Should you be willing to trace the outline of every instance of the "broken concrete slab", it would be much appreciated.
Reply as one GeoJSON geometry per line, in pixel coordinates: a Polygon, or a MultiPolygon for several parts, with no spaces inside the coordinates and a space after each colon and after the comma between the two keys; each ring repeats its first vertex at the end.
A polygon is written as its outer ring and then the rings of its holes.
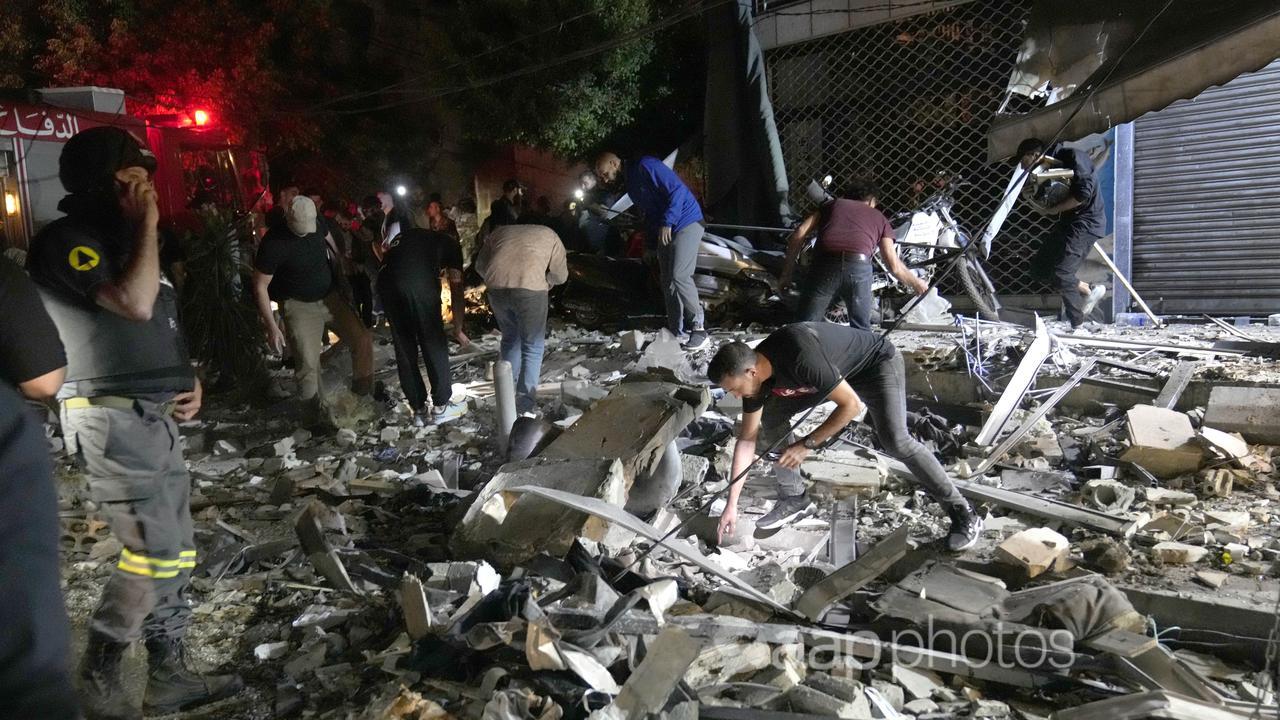
{"type": "Polygon", "coordinates": [[[814,622],[820,620],[830,607],[852,594],[879,576],[900,559],[913,547],[909,541],[909,526],[904,523],[883,539],[860,558],[844,566],[806,590],[794,606],[799,612],[814,622]]]}
{"type": "Polygon", "coordinates": [[[1221,589],[1226,583],[1229,577],[1227,572],[1207,571],[1198,571],[1195,575],[1195,579],[1210,589],[1217,590],[1221,589]]]}
{"type": "Polygon", "coordinates": [[[894,682],[901,686],[909,697],[915,700],[931,698],[935,690],[946,685],[937,674],[927,670],[909,667],[895,663],[891,669],[891,677],[894,682]]]}
{"type": "Polygon", "coordinates": [[[619,339],[622,352],[631,353],[640,352],[644,347],[647,341],[647,336],[642,332],[638,330],[630,330],[620,334],[619,339]]]}
{"type": "Polygon", "coordinates": [[[561,383],[561,401],[567,406],[585,410],[589,409],[592,404],[608,395],[607,390],[584,380],[567,380],[561,383]]]}
{"type": "Polygon", "coordinates": [[[1144,496],[1147,502],[1155,506],[1182,506],[1194,504],[1197,500],[1196,496],[1191,493],[1163,488],[1144,488],[1144,496]]]}
{"type": "Polygon", "coordinates": [[[701,415],[711,403],[707,388],[674,382],[674,375],[655,372],[628,375],[602,399],[595,402],[585,414],[543,450],[540,456],[547,458],[616,458],[621,462],[627,488],[641,475],[653,472],[661,461],[666,448],[693,419],[701,415]]]}
{"type": "Polygon", "coordinates": [[[994,556],[997,561],[1021,568],[1032,578],[1047,572],[1062,572],[1068,568],[1069,541],[1063,535],[1044,527],[1025,530],[1007,539],[997,547],[994,556]]]}
{"type": "Polygon", "coordinates": [[[1202,461],[1203,451],[1195,441],[1196,435],[1187,414],[1146,405],[1136,405],[1127,412],[1129,448],[1120,456],[1122,460],[1140,465],[1158,478],[1171,478],[1197,471],[1202,461]]]}
{"type": "Polygon", "coordinates": [[[1229,433],[1209,427],[1201,427],[1198,436],[1206,448],[1218,452],[1226,459],[1239,462],[1248,458],[1251,454],[1247,443],[1239,433],[1229,433]]]}
{"type": "Polygon", "coordinates": [[[1170,541],[1158,543],[1151,548],[1152,557],[1166,564],[1194,564],[1203,559],[1209,552],[1207,548],[1170,541]]]}
{"type": "Polygon", "coordinates": [[[1216,386],[1211,389],[1208,403],[1205,410],[1203,426],[1230,433],[1235,432],[1240,433],[1246,441],[1256,444],[1280,445],[1280,388],[1216,386]]]}
{"type": "Polygon", "coordinates": [[[692,638],[683,629],[668,624],[648,647],[644,658],[624,684],[611,705],[590,714],[591,720],[639,720],[663,707],[691,664],[700,652],[702,641],[692,638]]]}
{"type": "Polygon", "coordinates": [[[517,487],[554,487],[582,497],[596,499],[620,509],[625,500],[625,481],[621,463],[615,459],[591,458],[583,459],[541,457],[504,465],[484,487],[457,527],[451,539],[451,548],[461,558],[486,558],[503,565],[517,564],[542,551],[557,557],[563,555],[579,535],[598,541],[603,538],[606,527],[563,505],[530,495],[509,492],[517,487]]]}

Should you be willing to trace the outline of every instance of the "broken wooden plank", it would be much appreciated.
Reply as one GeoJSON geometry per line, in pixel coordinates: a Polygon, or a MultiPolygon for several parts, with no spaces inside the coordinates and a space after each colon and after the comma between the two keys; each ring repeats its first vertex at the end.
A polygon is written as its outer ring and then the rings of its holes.
{"type": "Polygon", "coordinates": [[[811,621],[817,622],[829,608],[860,589],[880,575],[907,553],[913,546],[909,541],[909,527],[904,523],[879,542],[861,558],[840,568],[805,591],[796,604],[796,609],[811,621]]]}
{"type": "Polygon", "coordinates": [[[663,535],[655,528],[627,512],[622,508],[599,499],[582,496],[549,488],[530,486],[508,488],[508,492],[539,497],[569,508],[589,514],[630,531],[662,546],[706,571],[715,575],[754,600],[762,603],[787,616],[795,616],[794,611],[780,604],[741,579],[723,569],[685,541],[674,538],[663,539],[663,535]]]}
{"type": "Polygon", "coordinates": [[[1156,407],[1173,410],[1176,406],[1178,401],[1190,383],[1195,373],[1203,363],[1198,361],[1182,360],[1170,373],[1164,385],[1151,404],[1156,407]]]}
{"type": "Polygon", "coordinates": [[[1033,383],[1039,370],[1051,351],[1051,343],[1049,334],[1038,314],[1035,318],[1035,338],[1029,346],[1015,373],[1008,383],[991,414],[974,441],[978,446],[987,446],[995,441],[1033,383]]]}

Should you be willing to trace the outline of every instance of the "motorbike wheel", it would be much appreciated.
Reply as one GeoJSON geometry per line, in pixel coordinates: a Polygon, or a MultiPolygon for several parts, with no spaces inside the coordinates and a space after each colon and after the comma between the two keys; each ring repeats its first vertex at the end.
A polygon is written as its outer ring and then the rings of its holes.
{"type": "Polygon", "coordinates": [[[976,259],[967,255],[960,259],[957,269],[966,292],[975,304],[981,317],[987,320],[998,321],[1000,305],[993,286],[990,280],[976,259]]]}

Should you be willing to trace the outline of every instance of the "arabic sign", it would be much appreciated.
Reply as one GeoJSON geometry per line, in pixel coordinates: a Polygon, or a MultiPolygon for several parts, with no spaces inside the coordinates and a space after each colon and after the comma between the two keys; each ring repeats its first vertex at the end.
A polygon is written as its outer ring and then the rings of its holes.
{"type": "Polygon", "coordinates": [[[16,137],[23,139],[64,142],[79,131],[79,119],[74,113],[46,108],[23,107],[0,104],[0,138],[16,137]]]}

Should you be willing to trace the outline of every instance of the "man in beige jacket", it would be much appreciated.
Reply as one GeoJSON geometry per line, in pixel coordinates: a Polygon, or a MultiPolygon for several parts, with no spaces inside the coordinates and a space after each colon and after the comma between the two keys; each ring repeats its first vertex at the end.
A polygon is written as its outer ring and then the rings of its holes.
{"type": "MultiPolygon", "coordinates": [[[[499,224],[489,235],[475,262],[476,269],[485,280],[490,304],[502,333],[501,358],[509,362],[516,382],[517,411],[525,413],[536,411],[536,393],[544,349],[550,287],[564,283],[568,276],[565,249],[554,231],[542,225],[499,224]]],[[[499,223],[503,222],[495,215],[492,219],[499,223]]]]}

